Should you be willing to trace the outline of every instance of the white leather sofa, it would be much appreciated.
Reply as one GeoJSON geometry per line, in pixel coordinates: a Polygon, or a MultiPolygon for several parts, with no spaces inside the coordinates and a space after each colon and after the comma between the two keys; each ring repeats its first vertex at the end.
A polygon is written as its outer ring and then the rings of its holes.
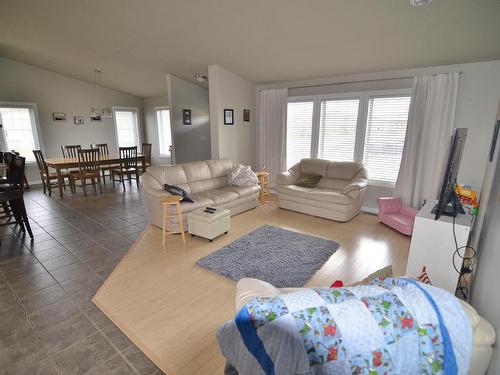
{"type": "MultiPolygon", "coordinates": [[[[162,206],[160,202],[161,197],[171,195],[163,189],[164,184],[175,185],[187,191],[193,199],[195,203],[181,202],[184,215],[184,228],[187,228],[187,213],[195,209],[208,206],[229,209],[232,215],[249,210],[258,206],[259,185],[245,186],[241,187],[228,185],[227,174],[232,168],[232,161],[228,159],[218,159],[214,160],[198,161],[174,165],[162,166],[152,166],[147,169],[142,178],[142,182],[145,198],[145,202],[152,224],[162,228],[163,215],[162,206]]],[[[179,232],[179,224],[177,219],[169,218],[168,231],[179,232]]]]}
{"type": "MultiPolygon", "coordinates": [[[[465,302],[461,301],[465,312],[469,319],[473,330],[473,343],[471,363],[469,375],[484,375],[488,368],[493,352],[493,345],[495,342],[495,332],[491,324],[480,316],[474,308],[465,302]]],[[[278,289],[271,284],[261,280],[250,278],[243,278],[237,283],[236,290],[236,311],[238,311],[253,298],[258,297],[275,297],[281,294],[299,290],[302,288],[282,288],[278,289]]]]}
{"type": "Polygon", "coordinates": [[[277,191],[279,206],[283,208],[311,215],[343,222],[349,221],[360,212],[367,184],[367,170],[361,163],[353,162],[338,162],[319,159],[303,159],[286,172],[277,175],[277,191]],[[302,187],[295,184],[302,174],[320,175],[321,178],[315,188],[302,187]]]}

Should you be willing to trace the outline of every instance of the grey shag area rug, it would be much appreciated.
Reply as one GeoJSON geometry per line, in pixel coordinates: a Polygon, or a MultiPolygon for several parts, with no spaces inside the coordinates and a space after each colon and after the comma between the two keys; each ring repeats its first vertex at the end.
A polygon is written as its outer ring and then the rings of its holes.
{"type": "Polygon", "coordinates": [[[338,243],[314,236],[308,235],[269,225],[260,227],[226,246],[205,257],[198,260],[197,265],[236,281],[246,277],[257,278],[268,282],[277,287],[302,287],[339,247],[338,243]]]}

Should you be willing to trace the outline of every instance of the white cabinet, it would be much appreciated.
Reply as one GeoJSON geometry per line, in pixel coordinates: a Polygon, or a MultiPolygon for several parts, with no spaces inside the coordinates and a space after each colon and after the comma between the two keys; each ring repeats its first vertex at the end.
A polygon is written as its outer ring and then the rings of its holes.
{"type": "MultiPolygon", "coordinates": [[[[431,212],[437,201],[433,200],[428,200],[417,215],[415,221],[406,271],[406,275],[410,277],[414,277],[419,274],[423,266],[426,266],[427,272],[433,285],[440,287],[454,294],[457,286],[459,275],[453,265],[453,256],[456,250],[455,241],[453,231],[453,218],[448,216],[441,216],[438,221],[434,220],[434,216],[431,212]]],[[[456,239],[459,247],[467,245],[474,217],[468,213],[464,214],[458,214],[455,220],[455,229],[456,239]]],[[[461,270],[462,260],[456,255],[455,263],[458,270],[461,270]]],[[[465,249],[461,249],[460,254],[464,254],[465,249]]]]}

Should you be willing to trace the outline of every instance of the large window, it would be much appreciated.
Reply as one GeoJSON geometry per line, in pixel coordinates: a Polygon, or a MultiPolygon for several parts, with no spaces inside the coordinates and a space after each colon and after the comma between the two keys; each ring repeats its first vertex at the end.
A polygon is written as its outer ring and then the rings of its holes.
{"type": "Polygon", "coordinates": [[[287,129],[287,166],[290,167],[302,159],[309,157],[341,161],[362,161],[368,169],[371,183],[391,186],[395,183],[399,170],[405,137],[411,96],[409,90],[386,91],[353,93],[346,95],[317,96],[304,98],[291,98],[288,104],[287,129]]]}
{"type": "Polygon", "coordinates": [[[410,96],[404,96],[400,97],[370,97],[369,99],[363,161],[369,172],[371,180],[392,182],[396,181],[399,171],[405,138],[408,119],[410,100],[410,96]]]}
{"type": "Polygon", "coordinates": [[[33,150],[39,148],[39,144],[38,140],[34,105],[4,105],[0,103],[0,124],[2,124],[0,135],[0,145],[3,150],[12,150],[18,152],[21,156],[25,157],[27,162],[35,162],[33,150]]]}
{"type": "Polygon", "coordinates": [[[311,143],[312,135],[313,113],[314,101],[304,101],[302,102],[292,102],[288,103],[287,116],[287,165],[292,166],[303,158],[307,158],[311,156],[311,143]]]}
{"type": "Polygon", "coordinates": [[[140,142],[139,132],[138,113],[138,109],[134,108],[114,107],[113,109],[114,115],[114,119],[116,131],[117,141],[119,147],[124,147],[139,146],[140,142]]]}
{"type": "Polygon", "coordinates": [[[321,102],[321,110],[319,134],[319,144],[318,157],[324,159],[340,161],[350,161],[354,160],[357,123],[359,103],[359,99],[326,100],[321,102]]]}
{"type": "Polygon", "coordinates": [[[170,121],[170,112],[168,108],[157,108],[156,111],[157,126],[158,130],[159,148],[161,156],[166,156],[171,157],[170,150],[171,145],[172,146],[171,128],[170,121]]]}

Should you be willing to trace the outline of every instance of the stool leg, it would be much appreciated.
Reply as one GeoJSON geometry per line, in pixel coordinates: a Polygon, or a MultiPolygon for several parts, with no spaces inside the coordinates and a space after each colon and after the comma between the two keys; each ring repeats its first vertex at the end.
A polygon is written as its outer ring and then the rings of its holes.
{"type": "Polygon", "coordinates": [[[165,244],[167,233],[167,227],[168,211],[168,207],[165,203],[163,206],[163,222],[162,239],[162,243],[164,247],[165,245],[165,244]]]}
{"type": "Polygon", "coordinates": [[[184,228],[183,222],[182,209],[179,202],[176,205],[177,211],[181,233],[183,243],[185,246],[186,242],[184,228]]]}

